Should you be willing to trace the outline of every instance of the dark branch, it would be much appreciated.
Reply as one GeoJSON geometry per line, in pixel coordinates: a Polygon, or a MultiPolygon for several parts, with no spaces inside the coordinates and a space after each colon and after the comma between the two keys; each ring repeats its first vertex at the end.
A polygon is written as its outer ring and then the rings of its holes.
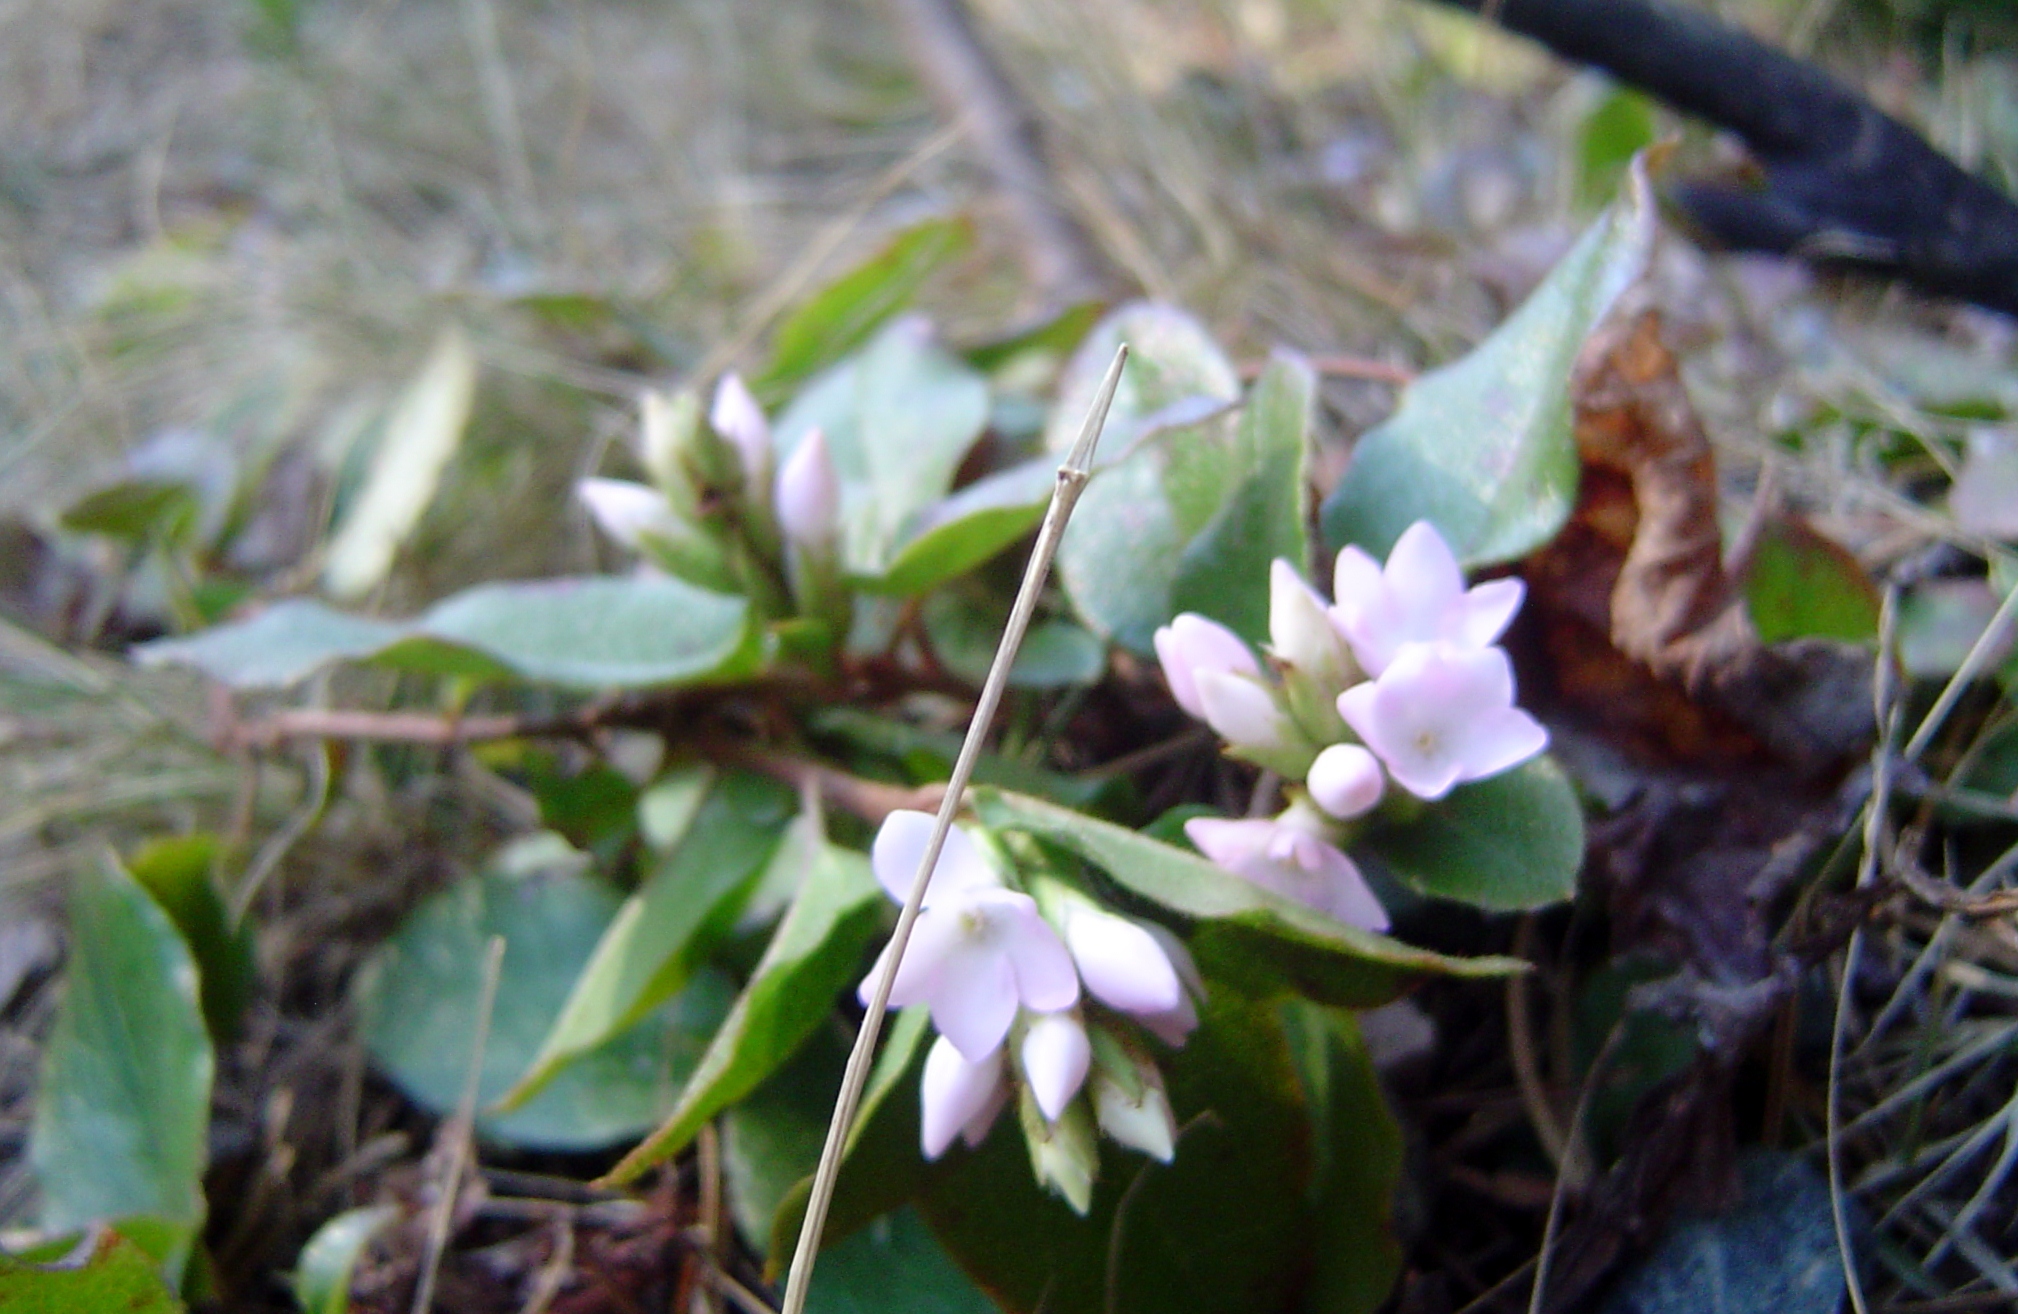
{"type": "Polygon", "coordinates": [[[1682,110],[1741,135],[1767,175],[1763,188],[1685,182],[1675,197],[1711,238],[1734,248],[1792,254],[1820,263],[1847,264],[1902,277],[1928,290],[2018,315],[2018,204],[1937,152],[1924,138],[1816,68],[1690,7],[1658,0],[1443,0],[1475,12],[1485,9],[1510,30],[1532,37],[1566,58],[1596,66],[1682,110]]]}

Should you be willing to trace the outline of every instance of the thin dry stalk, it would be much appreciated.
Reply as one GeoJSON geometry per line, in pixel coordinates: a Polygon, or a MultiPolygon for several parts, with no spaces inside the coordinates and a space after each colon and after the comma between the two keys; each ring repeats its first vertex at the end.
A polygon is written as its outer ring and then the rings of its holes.
{"type": "Polygon", "coordinates": [[[450,1143],[427,1238],[427,1246],[411,1309],[413,1314],[428,1314],[453,1221],[455,1207],[470,1150],[481,1072],[506,943],[502,935],[493,935],[487,946],[473,1050],[455,1115],[444,1131],[450,1143]]]}
{"type": "Polygon", "coordinates": [[[924,895],[1004,691],[1011,666],[1038,601],[1052,559],[1077,500],[1089,477],[1091,459],[1129,352],[1122,343],[1103,381],[1078,438],[1058,472],[1055,491],[951,776],[930,837],[892,936],[889,952],[852,1049],[813,1184],[802,1229],[790,1269],[782,1314],[803,1314],[816,1255],[848,1135],[857,1110],[898,967],[920,911],[924,895]]]}

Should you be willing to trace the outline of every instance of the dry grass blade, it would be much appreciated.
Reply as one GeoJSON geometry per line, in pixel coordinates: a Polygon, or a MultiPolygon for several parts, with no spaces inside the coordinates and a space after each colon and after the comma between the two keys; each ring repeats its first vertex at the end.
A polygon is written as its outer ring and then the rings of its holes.
{"type": "Polygon", "coordinates": [[[1059,469],[1054,494],[949,780],[932,832],[894,930],[884,968],[877,981],[850,1056],[810,1194],[805,1219],[789,1272],[782,1314],[802,1314],[809,1291],[811,1276],[847,1137],[854,1118],[896,974],[931,877],[1007,683],[1008,674],[1036,606],[1054,554],[1076,502],[1089,477],[1091,459],[1129,354],[1125,343],[1120,346],[1097,393],[1077,441],[1059,469]]]}

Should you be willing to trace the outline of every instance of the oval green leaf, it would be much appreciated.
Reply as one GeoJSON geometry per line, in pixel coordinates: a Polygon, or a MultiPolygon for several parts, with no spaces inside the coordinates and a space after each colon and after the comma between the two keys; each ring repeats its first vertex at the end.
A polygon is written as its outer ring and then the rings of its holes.
{"type": "Polygon", "coordinates": [[[189,636],[138,645],[133,655],[144,664],[188,664],[235,688],[282,688],[338,661],[370,661],[396,668],[483,680],[513,679],[584,691],[665,686],[741,677],[756,670],[762,659],[762,639],[747,599],[703,590],[676,578],[589,576],[483,585],[450,597],[411,622],[397,623],[343,614],[310,600],[283,600],[252,617],[189,636]]]}
{"type": "Polygon", "coordinates": [[[390,1204],[348,1210],[328,1220],[312,1235],[301,1251],[291,1284],[296,1298],[305,1314],[348,1314],[351,1279],[358,1260],[371,1240],[400,1214],[397,1207],[390,1204]]]}
{"type": "Polygon", "coordinates": [[[1634,164],[1622,197],[1583,236],[1514,314],[1466,356],[1423,375],[1407,388],[1394,415],[1360,437],[1344,477],[1323,506],[1322,527],[1333,548],[1353,543],[1382,559],[1408,525],[1426,519],[1437,526],[1463,563],[1475,566],[1518,559],[1550,540],[1566,521],[1575,500],[1579,468],[1573,433],[1572,370],[1587,338],[1619,296],[1645,269],[1657,221],[1643,163],[1634,164]]]}
{"type": "Polygon", "coordinates": [[[517,1080],[494,1092],[501,1113],[523,1106],[573,1062],[628,1028],[682,988],[706,952],[729,929],[782,838],[795,800],[789,788],[753,773],[728,772],[715,781],[676,846],[656,860],[645,880],[594,938],[566,982],[536,1051],[522,1055],[517,1080]]]}
{"type": "Polygon", "coordinates": [[[857,971],[863,950],[879,921],[880,892],[862,855],[825,844],[745,988],[693,1072],[667,1120],[605,1176],[609,1182],[626,1183],[683,1149],[708,1121],[753,1090],[783,1064],[832,1011],[835,998],[857,971]]]}
{"type": "Polygon", "coordinates": [[[78,875],[70,892],[70,951],[64,995],[46,1047],[29,1143],[29,1157],[42,1191],[42,1225],[63,1231],[144,1214],[180,1231],[181,1239],[167,1266],[171,1280],[179,1280],[181,1263],[205,1216],[202,1183],[214,1058],[199,999],[198,971],[187,946],[163,908],[108,854],[78,875]]]}
{"type": "Polygon", "coordinates": [[[1529,910],[1572,898],[1584,853],[1583,819],[1573,787],[1553,760],[1544,756],[1489,779],[1462,786],[1406,824],[1373,829],[1356,846],[1420,893],[1496,911],[1529,910]]]}
{"type": "MultiPolygon", "coordinates": [[[[485,947],[495,935],[507,943],[477,1083],[480,1104],[498,1097],[529,1064],[620,903],[609,886],[579,874],[580,862],[555,836],[511,846],[480,873],[428,900],[368,959],[353,988],[361,1033],[374,1062],[419,1104],[440,1115],[454,1110],[468,1075],[481,1001],[485,947]]],[[[633,1024],[602,1039],[521,1108],[479,1117],[478,1132],[500,1143],[547,1149],[592,1150],[638,1134],[662,1118],[728,1005],[729,985],[717,976],[695,980],[685,994],[660,1011],[643,1010],[633,1024]]]]}

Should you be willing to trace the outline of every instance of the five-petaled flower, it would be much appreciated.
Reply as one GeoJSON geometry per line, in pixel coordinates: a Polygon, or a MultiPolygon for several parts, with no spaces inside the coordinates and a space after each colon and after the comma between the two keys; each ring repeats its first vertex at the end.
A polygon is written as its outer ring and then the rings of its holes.
{"type": "Polygon", "coordinates": [[[1495,647],[1476,649],[1448,643],[1406,643],[1377,679],[1354,686],[1338,695],[1339,712],[1400,785],[1422,799],[1440,799],[1456,785],[1493,776],[1543,751],[1548,734],[1532,716],[1513,705],[1514,685],[1511,665],[1503,651],[1495,647]]]}
{"type": "Polygon", "coordinates": [[[1335,562],[1332,619],[1366,673],[1378,677],[1409,643],[1442,641],[1480,650],[1494,643],[1511,621],[1523,601],[1524,587],[1518,579],[1493,580],[1467,589],[1455,555],[1435,528],[1424,520],[1409,526],[1394,544],[1384,568],[1355,545],[1341,550],[1335,562]]]}

